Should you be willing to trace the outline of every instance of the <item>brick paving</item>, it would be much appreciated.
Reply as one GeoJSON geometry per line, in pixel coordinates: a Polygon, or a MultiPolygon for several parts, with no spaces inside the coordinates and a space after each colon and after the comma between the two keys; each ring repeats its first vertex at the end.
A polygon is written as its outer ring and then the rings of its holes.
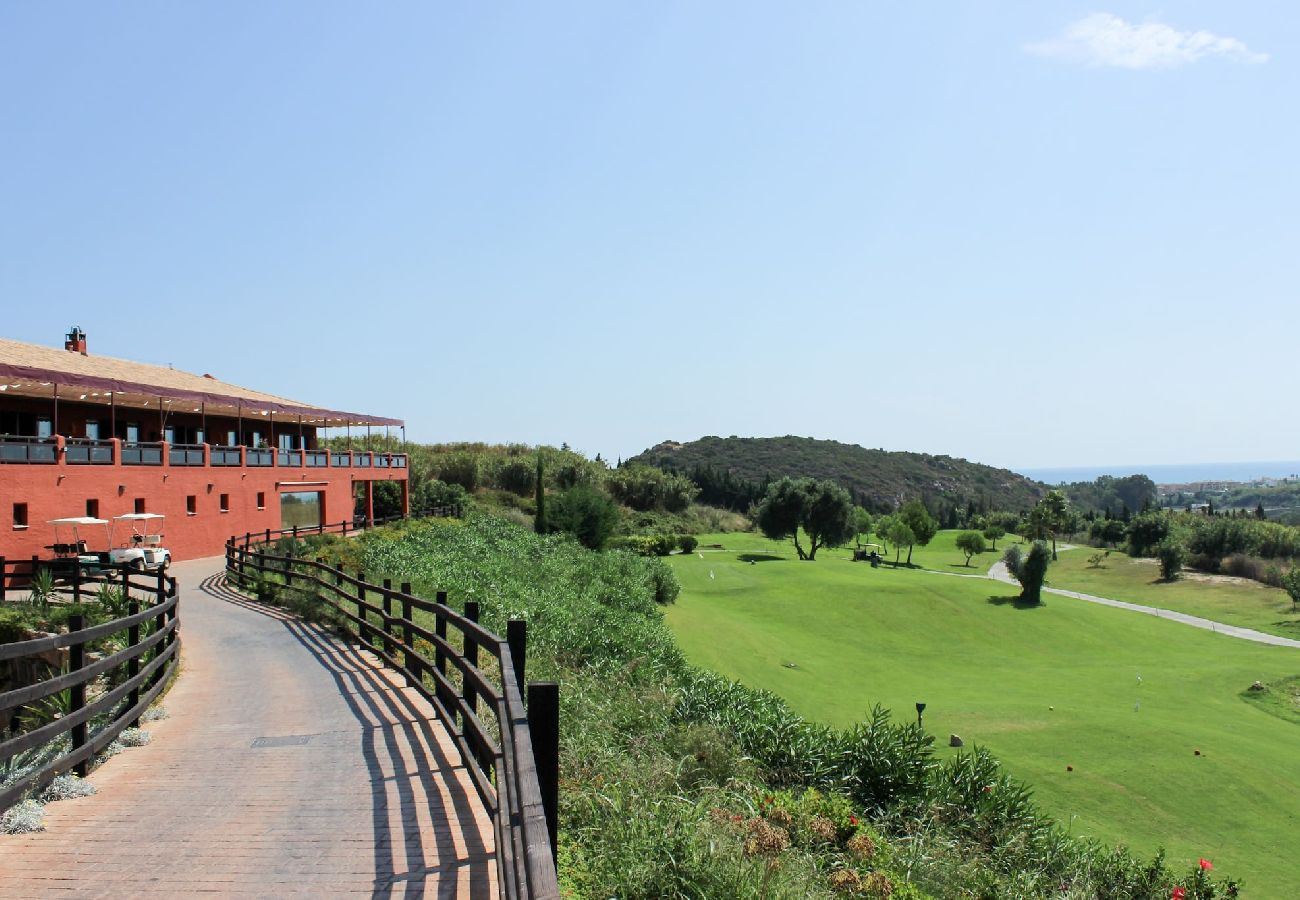
{"type": "Polygon", "coordinates": [[[164,702],[170,718],[145,725],[154,740],[147,746],[124,751],[90,775],[98,794],[46,806],[45,833],[0,837],[0,898],[183,896],[210,895],[261,897],[362,894],[378,897],[485,898],[497,896],[492,827],[449,736],[425,701],[369,655],[350,649],[313,626],[251,603],[224,587],[220,558],[179,563],[173,569],[182,587],[181,614],[183,650],[181,675],[164,702]]]}

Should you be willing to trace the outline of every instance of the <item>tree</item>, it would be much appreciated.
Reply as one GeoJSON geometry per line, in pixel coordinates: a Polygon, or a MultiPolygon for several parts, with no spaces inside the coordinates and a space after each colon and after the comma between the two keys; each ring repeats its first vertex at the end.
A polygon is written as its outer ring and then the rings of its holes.
{"type": "Polygon", "coordinates": [[[1058,533],[1064,530],[1071,521],[1069,502],[1062,490],[1050,490],[1039,503],[1037,509],[1041,510],[1041,519],[1051,538],[1052,548],[1051,552],[1053,561],[1057,560],[1056,538],[1058,533]]]}
{"type": "Polygon", "coordinates": [[[1293,601],[1293,612],[1300,607],[1300,565],[1292,565],[1285,575],[1281,576],[1281,585],[1293,601]]]}
{"type": "Polygon", "coordinates": [[[991,525],[984,529],[982,536],[992,542],[992,550],[996,553],[996,541],[1006,535],[1006,529],[999,525],[991,525]]]}
{"type": "Polygon", "coordinates": [[[534,527],[537,534],[544,534],[548,532],[545,504],[544,467],[542,454],[539,450],[537,455],[535,485],[535,503],[536,507],[534,527]]]}
{"type": "Polygon", "coordinates": [[[860,506],[855,506],[853,510],[855,535],[856,546],[860,548],[863,535],[870,535],[873,524],[873,518],[867,510],[860,506]]]}
{"type": "Polygon", "coordinates": [[[1028,553],[1022,556],[1019,547],[1009,547],[1003,559],[1010,573],[1021,585],[1021,599],[1028,603],[1041,604],[1041,591],[1050,562],[1050,552],[1043,541],[1038,540],[1033,543],[1028,553]]]}
{"type": "Polygon", "coordinates": [[[852,500],[848,492],[830,480],[794,479],[786,477],[771,485],[758,511],[758,526],[765,536],[778,540],[791,536],[800,559],[813,561],[819,548],[825,546],[841,546],[853,537],[856,525],[852,500]],[[810,542],[806,554],[798,539],[801,527],[810,542]]]}
{"type": "Polygon", "coordinates": [[[929,513],[920,500],[912,500],[903,506],[897,517],[909,527],[913,535],[913,541],[909,543],[908,565],[911,565],[913,543],[926,546],[938,531],[938,523],[929,513]]]}
{"type": "Polygon", "coordinates": [[[601,549],[612,534],[618,522],[619,516],[618,507],[608,496],[598,489],[586,484],[578,484],[555,497],[546,522],[551,531],[561,531],[572,534],[585,546],[594,550],[601,549]]]}
{"type": "Polygon", "coordinates": [[[1258,502],[1254,513],[1256,518],[1260,520],[1263,520],[1267,518],[1267,514],[1263,505],[1262,501],[1258,502]]]}
{"type": "Polygon", "coordinates": [[[976,531],[964,531],[958,535],[955,541],[957,548],[966,555],[966,566],[970,567],[970,561],[973,556],[984,552],[986,548],[983,535],[976,531]]]}
{"type": "Polygon", "coordinates": [[[881,542],[883,551],[887,554],[890,539],[889,535],[891,529],[897,520],[894,516],[888,515],[882,515],[876,519],[873,525],[874,532],[881,542]]]}
{"type": "Polygon", "coordinates": [[[888,537],[889,541],[895,545],[896,553],[895,566],[898,566],[901,547],[905,544],[909,546],[909,560],[910,558],[910,548],[916,541],[916,536],[909,525],[900,518],[891,517],[888,537]]]}
{"type": "Polygon", "coordinates": [[[1159,563],[1162,579],[1167,582],[1176,581],[1184,565],[1186,556],[1186,552],[1183,542],[1174,534],[1170,534],[1156,547],[1156,553],[1159,563]]]}

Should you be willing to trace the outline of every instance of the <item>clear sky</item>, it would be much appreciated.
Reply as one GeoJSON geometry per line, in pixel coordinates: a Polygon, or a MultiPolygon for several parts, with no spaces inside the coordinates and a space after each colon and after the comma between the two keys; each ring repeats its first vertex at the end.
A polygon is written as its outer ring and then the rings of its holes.
{"type": "Polygon", "coordinates": [[[666,439],[787,433],[959,456],[1011,467],[1268,459],[1300,457],[1300,301],[1300,9],[1290,2],[1015,3],[313,3],[0,4],[0,291],[5,337],[56,345],[74,322],[89,332],[91,351],[168,364],[323,405],[405,418],[411,439],[552,442],[615,459],[666,439]]]}

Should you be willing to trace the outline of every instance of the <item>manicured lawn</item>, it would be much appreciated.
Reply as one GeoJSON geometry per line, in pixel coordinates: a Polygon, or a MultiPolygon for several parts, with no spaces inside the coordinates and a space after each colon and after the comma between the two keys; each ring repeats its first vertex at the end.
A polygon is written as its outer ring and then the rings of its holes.
{"type": "Polygon", "coordinates": [[[1284,591],[1244,579],[1225,580],[1189,573],[1171,583],[1160,581],[1158,564],[1153,560],[1132,558],[1119,551],[1112,551],[1099,568],[1093,568],[1087,560],[1099,551],[1092,548],[1080,548],[1058,553],[1059,559],[1048,571],[1049,586],[1188,613],[1217,621],[1292,638],[1300,638],[1300,613],[1294,612],[1291,600],[1284,591]]]}
{"type": "MultiPolygon", "coordinates": [[[[949,733],[988,747],[1034,789],[1041,805],[1074,831],[1150,853],[1163,844],[1179,866],[1208,856],[1219,871],[1245,878],[1248,896],[1284,896],[1300,878],[1300,862],[1291,851],[1300,823],[1300,726],[1258,708],[1238,695],[1256,679],[1270,683],[1300,672],[1300,651],[1256,645],[1166,621],[1051,595],[1041,608],[1022,609],[1007,601],[1016,589],[990,582],[847,562],[847,550],[823,550],[815,563],[798,562],[790,545],[743,533],[701,537],[701,553],[670,558],[684,589],[666,617],[693,662],[783,696],[807,717],[842,726],[859,719],[873,702],[883,703],[901,717],[913,717],[915,701],[926,701],[925,726],[946,753],[949,733]]],[[[984,572],[997,557],[988,552],[967,570],[947,533],[913,561],[957,573],[984,572]]]]}

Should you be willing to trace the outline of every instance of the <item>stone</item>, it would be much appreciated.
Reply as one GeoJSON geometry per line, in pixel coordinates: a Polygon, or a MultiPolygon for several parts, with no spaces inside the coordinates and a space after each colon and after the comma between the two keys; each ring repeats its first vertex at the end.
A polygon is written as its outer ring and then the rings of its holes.
{"type": "Polygon", "coordinates": [[[961,737],[955,734],[950,734],[949,745],[951,747],[963,747],[964,743],[961,737]]]}

